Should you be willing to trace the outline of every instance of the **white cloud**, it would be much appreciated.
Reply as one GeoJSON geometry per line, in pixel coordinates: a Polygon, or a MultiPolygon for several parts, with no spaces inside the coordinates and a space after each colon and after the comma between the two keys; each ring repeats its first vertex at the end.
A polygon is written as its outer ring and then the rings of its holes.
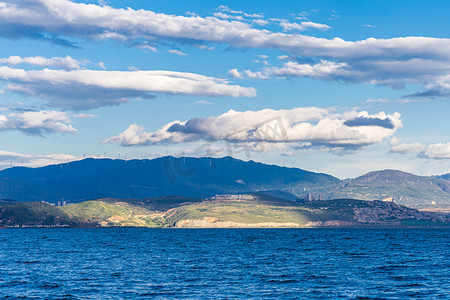
{"type": "Polygon", "coordinates": [[[392,137],[389,142],[390,144],[390,145],[394,146],[399,144],[399,140],[395,137],[392,137]]]}
{"type": "Polygon", "coordinates": [[[256,19],[252,20],[252,22],[253,23],[260,26],[265,26],[269,24],[270,23],[266,20],[262,19],[256,19]]]}
{"type": "MultiPolygon", "coordinates": [[[[254,72],[247,70],[240,72],[236,69],[229,70],[229,75],[236,78],[268,79],[270,76],[287,77],[306,77],[330,80],[340,76],[343,76],[350,73],[346,70],[348,66],[344,63],[337,63],[329,61],[322,61],[319,63],[313,65],[304,63],[301,64],[296,62],[290,61],[284,63],[282,67],[274,67],[266,68],[262,71],[254,72]]],[[[279,58],[285,60],[286,56],[280,56],[279,58]]]]}
{"type": "Polygon", "coordinates": [[[236,69],[232,69],[228,71],[228,74],[230,77],[242,79],[244,78],[255,79],[269,79],[269,74],[268,76],[267,72],[253,72],[249,70],[245,70],[241,72],[240,72],[236,69]]]}
{"type": "MultiPolygon", "coordinates": [[[[265,68],[263,71],[269,76],[290,77],[306,77],[324,80],[333,80],[351,82],[361,82],[379,85],[386,85],[397,89],[402,88],[409,83],[424,86],[428,91],[410,95],[410,97],[427,96],[446,96],[450,95],[450,75],[444,75],[450,68],[450,61],[446,63],[433,59],[423,58],[419,58],[409,59],[405,61],[389,61],[379,60],[375,61],[360,59],[362,60],[349,60],[346,62],[338,62],[325,60],[321,60],[317,63],[292,61],[296,57],[285,55],[277,57],[282,60],[289,60],[280,67],[265,68]]],[[[374,100],[369,98],[368,102],[380,102],[384,100],[374,100]]]]}
{"type": "Polygon", "coordinates": [[[186,12],[185,14],[188,16],[193,16],[195,17],[200,16],[196,13],[192,12],[186,12]]]}
{"type": "Polygon", "coordinates": [[[229,19],[242,21],[245,19],[242,16],[238,15],[233,15],[227,14],[220,12],[218,12],[213,14],[214,16],[220,19],[229,19]]]}
{"type": "Polygon", "coordinates": [[[433,144],[426,147],[426,149],[418,154],[418,157],[424,158],[435,159],[450,159],[450,142],[446,143],[443,143],[433,144]]]}
{"type": "Polygon", "coordinates": [[[67,55],[66,57],[57,57],[47,58],[39,56],[29,57],[12,56],[5,58],[0,58],[0,64],[15,65],[22,64],[26,64],[40,66],[45,66],[61,68],[68,70],[76,69],[80,69],[84,65],[90,61],[87,60],[79,61],[67,55]]]}
{"type": "MultiPolygon", "coordinates": [[[[119,9],[108,6],[72,2],[67,0],[2,0],[0,7],[0,35],[9,38],[27,37],[41,39],[68,46],[76,46],[70,39],[79,38],[96,40],[111,39],[153,51],[158,43],[166,41],[189,40],[193,42],[225,43],[234,47],[270,49],[276,49],[305,58],[320,59],[337,65],[346,64],[345,73],[341,75],[342,68],[327,76],[329,80],[343,80],[351,82],[361,82],[386,85],[396,88],[402,88],[408,83],[427,87],[428,91],[414,96],[448,96],[450,92],[448,74],[450,62],[450,38],[414,37],[402,37],[386,39],[369,38],[357,41],[346,41],[338,37],[330,39],[253,28],[250,21],[227,20],[209,17],[169,15],[148,10],[119,9]]],[[[303,22],[296,25],[285,25],[299,27],[325,29],[327,25],[310,22],[303,22]]],[[[247,16],[245,12],[219,7],[222,12],[247,16]]]]}
{"type": "Polygon", "coordinates": [[[420,143],[402,143],[400,144],[395,145],[388,151],[391,153],[398,153],[402,154],[413,153],[417,153],[425,148],[426,146],[420,143]]]}
{"type": "Polygon", "coordinates": [[[227,6],[223,5],[221,5],[216,9],[223,12],[226,12],[232,14],[244,15],[245,17],[256,18],[263,18],[263,14],[259,14],[253,13],[255,14],[249,14],[242,11],[237,11],[232,9],[227,6]]]}
{"type": "Polygon", "coordinates": [[[199,44],[201,45],[195,45],[198,49],[202,50],[206,50],[211,51],[215,49],[215,47],[214,47],[203,45],[199,44]]]}
{"type": "Polygon", "coordinates": [[[246,78],[255,79],[269,79],[269,76],[264,72],[253,72],[249,70],[245,70],[242,72],[246,78]]]}
{"type": "Polygon", "coordinates": [[[183,51],[173,49],[172,50],[168,50],[169,53],[172,54],[178,55],[181,56],[187,56],[187,54],[182,52],[183,51]]]}
{"type": "Polygon", "coordinates": [[[155,52],[155,53],[159,51],[153,46],[146,44],[140,44],[136,46],[141,49],[146,50],[153,52],[155,52]]]}
{"type": "Polygon", "coordinates": [[[21,34],[25,36],[45,32],[69,37],[73,36],[93,39],[104,38],[110,38],[129,41],[146,39],[151,42],[160,39],[174,39],[178,38],[225,43],[238,47],[246,47],[279,49],[298,55],[316,57],[331,57],[335,59],[354,58],[378,58],[382,57],[402,60],[406,57],[431,57],[443,59],[450,59],[450,39],[419,37],[405,37],[389,39],[379,39],[371,38],[359,41],[346,41],[339,38],[329,39],[319,38],[297,34],[287,34],[255,29],[245,22],[220,20],[214,17],[192,17],[168,15],[147,10],[119,9],[91,4],[77,3],[66,0],[41,0],[30,5],[30,0],[3,0],[0,9],[0,25],[4,25],[1,34],[9,37],[14,34],[17,36],[21,34]],[[19,29],[27,27],[27,31],[19,29]]]}
{"type": "Polygon", "coordinates": [[[99,116],[97,115],[91,114],[79,113],[77,114],[73,114],[72,116],[73,118],[82,119],[99,118],[99,116]]]}
{"type": "Polygon", "coordinates": [[[96,65],[99,66],[101,68],[105,70],[106,68],[104,62],[100,62],[96,65]]]}
{"type": "Polygon", "coordinates": [[[329,30],[331,27],[325,24],[315,23],[310,21],[306,21],[299,23],[294,23],[287,21],[289,20],[282,19],[279,21],[279,25],[286,31],[290,31],[294,30],[303,31],[310,29],[329,30]]]}
{"type": "Polygon", "coordinates": [[[364,102],[369,103],[387,103],[391,102],[391,100],[382,98],[372,99],[374,98],[370,98],[368,99],[364,102]]]}
{"type": "Polygon", "coordinates": [[[398,128],[402,126],[399,113],[389,114],[382,112],[371,115],[364,111],[350,111],[342,113],[335,113],[330,109],[326,109],[314,107],[307,107],[288,110],[278,110],[266,109],[258,111],[248,111],[240,112],[231,110],[217,117],[196,118],[185,121],[174,121],[153,132],[146,132],[144,128],[136,124],[132,124],[123,132],[107,139],[103,143],[119,143],[124,146],[139,146],[162,143],[177,143],[207,141],[224,141],[256,151],[281,150],[286,148],[295,149],[314,147],[321,147],[327,149],[341,149],[345,150],[358,149],[364,146],[380,142],[394,134],[398,128]]]}
{"type": "Polygon", "coordinates": [[[199,100],[193,103],[194,104],[204,104],[208,105],[215,104],[206,100],[199,100]]]}
{"type": "Polygon", "coordinates": [[[236,69],[232,69],[228,71],[228,76],[235,78],[239,78],[240,79],[244,78],[242,74],[236,69]]]}
{"type": "Polygon", "coordinates": [[[217,9],[217,10],[226,12],[236,14],[243,14],[243,11],[239,11],[233,10],[229,7],[224,5],[220,5],[217,9]]]}
{"type": "Polygon", "coordinates": [[[318,63],[314,65],[306,64],[299,64],[299,63],[290,61],[283,64],[283,67],[274,67],[266,71],[271,75],[286,77],[309,77],[314,78],[327,79],[338,76],[337,74],[342,74],[342,75],[347,73],[346,69],[347,65],[346,63],[337,63],[323,60],[318,63]]]}
{"type": "Polygon", "coordinates": [[[27,111],[23,112],[12,112],[8,114],[0,114],[0,131],[18,130],[28,135],[38,135],[42,136],[49,133],[73,133],[77,131],[72,127],[70,118],[67,113],[58,111],[27,111]]]}
{"type": "Polygon", "coordinates": [[[401,154],[416,153],[418,158],[435,159],[450,159],[450,142],[446,143],[440,143],[428,145],[429,146],[417,142],[413,143],[404,143],[398,144],[397,140],[395,140],[397,143],[390,143],[394,146],[388,151],[391,153],[397,153],[401,154]]]}
{"type": "Polygon", "coordinates": [[[186,95],[212,96],[253,97],[256,93],[256,89],[232,85],[226,80],[190,73],[163,71],[108,71],[86,70],[74,70],[70,71],[45,69],[28,71],[23,69],[14,69],[6,66],[0,68],[0,81],[8,83],[7,90],[45,99],[49,100],[53,106],[71,109],[90,109],[103,106],[114,105],[126,102],[131,98],[147,98],[154,97],[152,93],[162,93],[186,95]],[[68,89],[72,92],[67,93],[68,89]]]}
{"type": "Polygon", "coordinates": [[[0,150],[0,169],[2,169],[13,166],[18,166],[37,167],[44,166],[52,164],[65,163],[68,161],[72,161],[80,158],[72,155],[64,154],[49,154],[45,155],[41,154],[25,154],[19,153],[0,150]]]}
{"type": "Polygon", "coordinates": [[[280,154],[283,156],[292,157],[299,155],[296,153],[298,152],[292,151],[287,151],[280,154]]]}

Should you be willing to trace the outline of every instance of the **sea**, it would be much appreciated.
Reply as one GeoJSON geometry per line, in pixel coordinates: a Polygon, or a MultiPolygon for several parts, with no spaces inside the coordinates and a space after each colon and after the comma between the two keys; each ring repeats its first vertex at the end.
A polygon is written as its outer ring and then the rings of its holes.
{"type": "Polygon", "coordinates": [[[0,229],[0,299],[292,299],[450,299],[450,229],[351,229],[347,228],[325,229],[179,229],[115,228],[90,229],[47,228],[43,229],[0,229]]]}

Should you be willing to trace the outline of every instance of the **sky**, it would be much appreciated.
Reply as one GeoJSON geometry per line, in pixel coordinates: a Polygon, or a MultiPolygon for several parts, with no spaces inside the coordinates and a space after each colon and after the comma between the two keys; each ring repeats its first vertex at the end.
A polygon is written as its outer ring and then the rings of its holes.
{"type": "Polygon", "coordinates": [[[95,1],[43,0],[0,0],[0,169],[16,166],[34,167],[77,160],[87,157],[133,159],[160,157],[164,155],[210,157],[232,156],[237,158],[331,174],[340,178],[352,178],[373,170],[396,169],[422,175],[436,175],[450,172],[450,74],[449,1],[314,1],[243,1],[107,0],[95,1]]]}

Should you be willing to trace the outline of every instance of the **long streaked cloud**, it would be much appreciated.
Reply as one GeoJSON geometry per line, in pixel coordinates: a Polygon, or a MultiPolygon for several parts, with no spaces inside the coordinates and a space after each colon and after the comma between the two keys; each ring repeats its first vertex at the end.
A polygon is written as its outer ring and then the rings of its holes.
{"type": "Polygon", "coordinates": [[[186,39],[198,41],[207,41],[227,44],[238,47],[278,49],[302,56],[317,57],[331,57],[337,59],[351,58],[386,57],[393,59],[407,59],[413,57],[421,57],[450,58],[450,39],[419,37],[409,37],[386,39],[379,39],[371,38],[359,41],[348,41],[338,38],[330,39],[320,38],[297,34],[289,34],[257,29],[253,28],[245,22],[221,20],[214,17],[192,17],[169,15],[148,10],[119,9],[108,6],[102,6],[91,4],[77,3],[66,0],[1,0],[0,5],[0,34],[7,36],[33,36],[46,33],[66,37],[79,37],[93,39],[99,39],[108,38],[126,41],[137,39],[145,39],[156,42],[162,39],[186,39]]]}
{"type": "MultiPolygon", "coordinates": [[[[119,9],[104,5],[77,3],[65,0],[0,0],[0,35],[13,38],[22,37],[40,38],[62,43],[70,44],[71,38],[81,38],[93,40],[112,39],[131,45],[156,49],[151,45],[168,40],[182,43],[190,41],[194,44],[206,42],[227,44],[234,47],[276,49],[305,58],[314,58],[315,63],[305,64],[292,61],[280,68],[271,70],[274,76],[302,77],[386,85],[396,88],[401,88],[408,84],[416,84],[426,87],[426,90],[412,96],[450,96],[450,80],[448,76],[450,61],[450,39],[426,37],[402,37],[386,39],[370,38],[358,41],[347,41],[340,38],[329,39],[253,28],[249,20],[228,20],[215,17],[185,16],[169,15],[148,10],[119,9]],[[336,66],[324,73],[321,69],[325,64],[336,66]]],[[[235,11],[222,5],[219,10],[223,13],[251,18],[252,16],[241,11],[235,11]]],[[[325,28],[324,24],[301,22],[298,26],[325,28]]]]}
{"type": "Polygon", "coordinates": [[[35,135],[42,136],[51,133],[73,133],[77,131],[76,129],[72,127],[70,117],[66,112],[54,111],[26,111],[24,112],[12,112],[8,114],[0,114],[0,131],[20,131],[28,135],[35,135]]]}
{"type": "Polygon", "coordinates": [[[7,83],[5,90],[49,100],[52,107],[56,107],[77,110],[90,109],[98,107],[115,105],[126,102],[133,98],[152,98],[154,93],[161,93],[185,95],[212,96],[252,97],[256,95],[255,89],[231,84],[226,80],[190,73],[163,71],[125,71],[67,70],[54,70],[50,69],[36,70],[26,70],[2,66],[0,70],[0,81],[7,83]]]}
{"type": "Polygon", "coordinates": [[[163,143],[178,143],[208,141],[223,141],[241,144],[246,143],[251,149],[272,149],[322,147],[328,149],[342,149],[352,150],[376,143],[393,135],[398,128],[402,126],[399,113],[387,114],[383,112],[373,114],[363,111],[350,111],[342,113],[335,113],[330,109],[326,109],[314,107],[307,107],[288,110],[278,110],[266,109],[258,111],[248,111],[240,112],[232,110],[216,117],[195,118],[185,121],[174,121],[153,132],[146,132],[144,128],[136,124],[132,124],[122,133],[104,140],[104,143],[119,143],[124,146],[139,146],[163,143]]]}
{"type": "Polygon", "coordinates": [[[0,169],[9,168],[7,167],[17,166],[38,167],[52,164],[65,163],[69,161],[80,159],[80,158],[72,155],[64,154],[26,154],[14,152],[0,150],[0,169]]]}
{"type": "Polygon", "coordinates": [[[60,68],[68,70],[76,69],[80,69],[84,65],[90,61],[86,60],[82,60],[82,61],[74,59],[68,55],[65,57],[54,57],[48,58],[40,56],[26,57],[16,56],[12,56],[4,58],[0,58],[0,64],[15,65],[25,64],[37,66],[43,66],[60,68]]]}
{"type": "MultiPolygon", "coordinates": [[[[349,59],[344,62],[338,62],[326,60],[321,60],[315,63],[311,61],[306,62],[291,60],[283,63],[281,67],[267,67],[260,71],[254,72],[247,70],[239,71],[235,69],[230,70],[229,75],[235,78],[260,78],[267,79],[273,77],[281,77],[285,78],[302,77],[324,80],[329,80],[356,83],[366,83],[378,85],[384,85],[399,89],[403,88],[408,84],[418,85],[424,87],[425,91],[410,95],[404,97],[431,97],[435,96],[446,97],[450,95],[450,76],[447,74],[450,69],[450,60],[444,61],[434,58],[414,58],[403,60],[392,61],[379,59],[375,60],[369,59],[349,59]],[[258,77],[246,75],[249,74],[262,74],[258,77]]],[[[293,59],[296,57],[281,56],[281,59],[293,59]]]]}

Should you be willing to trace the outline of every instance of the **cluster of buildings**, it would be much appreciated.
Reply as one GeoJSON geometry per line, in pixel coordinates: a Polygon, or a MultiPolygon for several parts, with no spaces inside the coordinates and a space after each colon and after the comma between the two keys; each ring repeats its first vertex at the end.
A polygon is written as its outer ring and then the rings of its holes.
{"type": "Polygon", "coordinates": [[[311,193],[307,193],[303,198],[304,201],[308,201],[323,200],[323,195],[321,194],[315,195],[317,194],[311,193]]]}
{"type": "Polygon", "coordinates": [[[51,203],[46,201],[42,201],[42,203],[44,203],[55,206],[60,207],[66,206],[70,204],[68,202],[64,200],[61,200],[56,203],[51,203]]]}
{"type": "Polygon", "coordinates": [[[242,200],[252,200],[255,198],[251,195],[245,194],[240,195],[228,194],[224,194],[220,195],[216,195],[208,199],[213,200],[223,200],[221,201],[228,200],[235,200],[233,201],[242,200]]]}
{"type": "Polygon", "coordinates": [[[56,206],[60,207],[65,206],[69,205],[68,204],[67,201],[63,200],[59,201],[58,201],[56,206]]]}

